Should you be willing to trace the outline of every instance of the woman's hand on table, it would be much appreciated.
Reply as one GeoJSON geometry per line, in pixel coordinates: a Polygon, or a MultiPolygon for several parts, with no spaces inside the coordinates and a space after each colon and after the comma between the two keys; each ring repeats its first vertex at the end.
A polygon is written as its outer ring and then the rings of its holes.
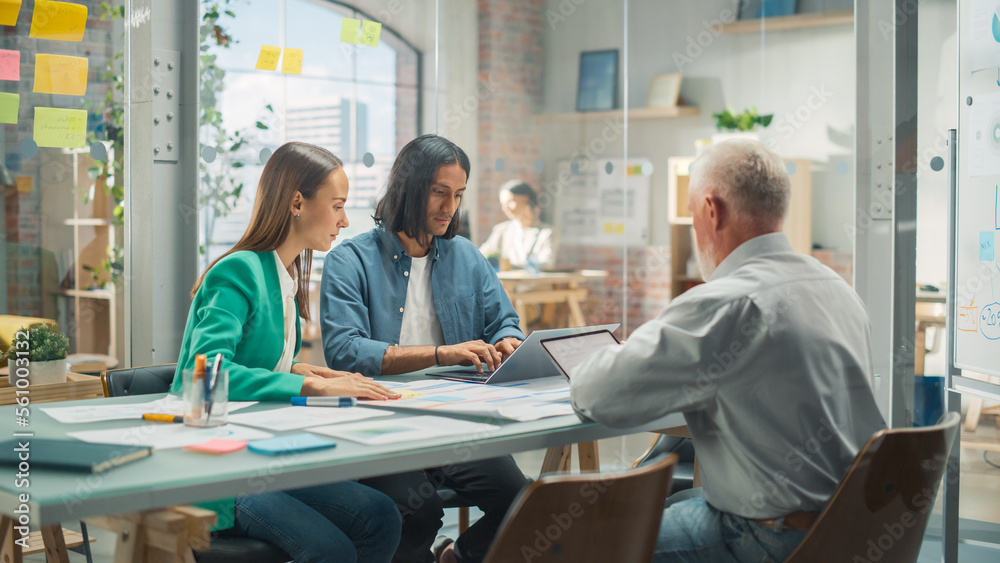
{"type": "MultiPolygon", "coordinates": [[[[366,377],[359,373],[341,372],[320,367],[337,375],[327,375],[298,373],[298,375],[306,375],[300,392],[302,396],[333,396],[356,397],[364,399],[385,400],[399,399],[400,395],[381,385],[372,378],[366,377]]],[[[293,374],[297,367],[304,364],[296,364],[293,368],[293,374]]],[[[316,368],[316,366],[305,366],[309,368],[316,368]]],[[[298,368],[302,370],[307,368],[298,368]]]]}
{"type": "Polygon", "coordinates": [[[343,371],[334,370],[324,366],[317,366],[299,362],[293,365],[291,369],[291,373],[309,377],[336,378],[348,376],[352,376],[365,377],[358,373],[354,373],[343,371]]]}

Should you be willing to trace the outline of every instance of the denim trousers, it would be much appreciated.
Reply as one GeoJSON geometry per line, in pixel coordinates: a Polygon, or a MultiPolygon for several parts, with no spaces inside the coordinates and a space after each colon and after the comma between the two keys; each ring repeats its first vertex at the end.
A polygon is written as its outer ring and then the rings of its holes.
{"type": "Polygon", "coordinates": [[[751,520],[720,511],[708,504],[700,488],[680,492],[669,497],[664,511],[653,561],[657,563],[674,562],[716,562],[763,563],[784,561],[795,549],[808,532],[765,527],[751,520]]]}
{"type": "Polygon", "coordinates": [[[271,542],[281,548],[298,563],[312,562],[361,563],[389,563],[400,539],[401,518],[392,500],[377,491],[354,482],[348,481],[281,492],[268,492],[237,497],[235,503],[235,532],[271,542]]]}
{"type": "Polygon", "coordinates": [[[478,563],[484,558],[499,527],[510,506],[528,482],[510,455],[498,458],[455,464],[446,466],[379,477],[362,479],[361,482],[378,490],[393,498],[403,517],[403,529],[399,547],[393,559],[393,563],[434,563],[434,558],[430,550],[443,519],[443,502],[436,490],[443,487],[451,488],[462,498],[483,511],[484,515],[455,540],[454,553],[459,563],[478,563]]]}

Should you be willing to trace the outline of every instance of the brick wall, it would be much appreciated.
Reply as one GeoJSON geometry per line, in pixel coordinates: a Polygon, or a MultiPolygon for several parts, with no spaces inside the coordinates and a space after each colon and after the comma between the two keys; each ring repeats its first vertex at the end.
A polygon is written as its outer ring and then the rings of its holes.
{"type": "Polygon", "coordinates": [[[479,133],[479,168],[477,172],[480,190],[473,240],[479,242],[485,240],[494,224],[504,219],[498,199],[499,187],[509,179],[520,178],[540,191],[540,175],[535,168],[541,140],[532,121],[542,108],[543,40],[545,29],[543,18],[545,0],[480,0],[478,4],[479,48],[478,84],[474,99],[452,101],[461,108],[478,107],[479,133]],[[504,164],[503,171],[496,171],[496,160],[502,157],[504,164]]]}
{"type": "MultiPolygon", "coordinates": [[[[43,248],[41,191],[46,189],[45,176],[40,169],[39,157],[24,158],[19,152],[20,142],[33,137],[34,108],[38,106],[72,109],[89,109],[88,130],[95,131],[98,139],[104,139],[102,110],[107,89],[103,77],[112,52],[112,22],[101,19],[100,0],[73,0],[88,7],[88,17],[83,42],[72,42],[28,38],[32,16],[33,2],[23,2],[16,26],[3,26],[0,38],[0,48],[20,51],[20,82],[4,81],[0,86],[4,92],[20,94],[18,124],[2,125],[6,152],[2,161],[12,177],[27,176],[33,178],[33,188],[25,194],[9,187],[5,189],[5,207],[4,227],[8,245],[7,260],[3,267],[8,286],[7,310],[10,315],[40,316],[42,311],[41,284],[43,250],[59,257],[63,248],[43,248]],[[38,52],[89,58],[88,87],[85,97],[33,93],[35,56],[38,52]]],[[[78,193],[53,194],[65,198],[81,197],[78,193]]],[[[62,149],[43,148],[38,151],[58,151],[62,149]]]]}

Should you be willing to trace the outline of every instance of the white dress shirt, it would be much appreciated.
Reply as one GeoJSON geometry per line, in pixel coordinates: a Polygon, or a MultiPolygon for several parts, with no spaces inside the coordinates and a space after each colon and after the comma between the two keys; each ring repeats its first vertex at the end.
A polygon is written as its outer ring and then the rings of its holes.
{"type": "Polygon", "coordinates": [[[513,267],[521,268],[525,266],[529,256],[533,256],[540,267],[552,267],[555,263],[558,238],[551,227],[543,224],[536,226],[525,228],[517,220],[508,220],[495,225],[486,241],[480,246],[480,250],[484,255],[499,254],[501,258],[506,258],[513,267]]]}
{"type": "Polygon", "coordinates": [[[869,320],[859,296],[835,273],[811,257],[795,253],[785,234],[777,233],[756,237],[738,247],[719,265],[710,281],[675,298],[657,317],[634,330],[624,346],[607,347],[593,354],[571,374],[571,397],[578,411],[606,425],[620,427],[636,426],[674,412],[683,412],[697,449],[706,501],[720,510],[748,518],[774,518],[798,511],[818,511],[825,505],[862,445],[884,425],[869,385],[872,368],[869,320]]]}
{"type": "Polygon", "coordinates": [[[283,303],[284,323],[284,346],[283,353],[273,371],[278,372],[290,372],[295,353],[298,335],[296,333],[297,309],[295,300],[297,289],[297,277],[284,267],[279,255],[276,250],[274,254],[280,285],[283,303]]]}

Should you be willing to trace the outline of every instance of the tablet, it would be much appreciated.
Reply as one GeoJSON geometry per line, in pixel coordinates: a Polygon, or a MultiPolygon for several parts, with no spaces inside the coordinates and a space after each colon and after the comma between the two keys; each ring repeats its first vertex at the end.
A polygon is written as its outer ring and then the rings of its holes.
{"type": "Polygon", "coordinates": [[[620,344],[617,339],[608,329],[542,340],[541,345],[560,371],[568,378],[574,369],[596,351],[607,346],[620,344]]]}

